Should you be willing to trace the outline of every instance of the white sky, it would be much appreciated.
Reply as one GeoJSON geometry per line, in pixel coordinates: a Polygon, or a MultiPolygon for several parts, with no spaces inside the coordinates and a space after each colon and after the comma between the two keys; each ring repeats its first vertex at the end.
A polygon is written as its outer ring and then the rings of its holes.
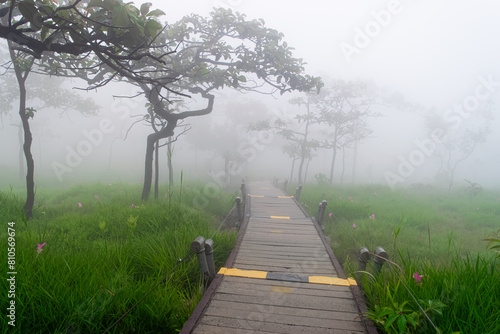
{"type": "Polygon", "coordinates": [[[308,64],[307,68],[311,74],[318,75],[324,74],[349,79],[359,78],[370,79],[379,84],[392,86],[402,91],[406,96],[443,107],[469,93],[477,84],[477,76],[495,74],[499,76],[500,48],[498,37],[500,30],[500,2],[489,0],[468,1],[464,0],[431,1],[427,0],[326,1],[316,0],[302,1],[264,0],[187,0],[180,2],[160,1],[153,1],[155,7],[163,9],[167,14],[164,18],[170,23],[190,12],[207,15],[213,6],[222,6],[247,14],[249,18],[263,18],[268,26],[283,32],[287,43],[296,48],[296,56],[303,58],[308,64]],[[389,23],[374,33],[367,47],[360,49],[358,54],[353,55],[349,64],[340,48],[342,42],[353,44],[357,27],[364,32],[366,27],[375,22],[372,12],[387,11],[388,8],[398,8],[397,13],[392,14],[389,23]]]}

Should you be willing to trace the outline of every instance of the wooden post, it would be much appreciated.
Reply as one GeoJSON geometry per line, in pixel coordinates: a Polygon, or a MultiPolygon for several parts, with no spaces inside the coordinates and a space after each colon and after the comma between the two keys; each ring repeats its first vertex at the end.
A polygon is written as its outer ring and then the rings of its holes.
{"type": "Polygon", "coordinates": [[[325,210],[327,205],[327,201],[325,200],[323,200],[320,204],[319,202],[318,215],[317,220],[320,225],[323,226],[323,222],[325,210]]]}
{"type": "Polygon", "coordinates": [[[387,253],[383,248],[379,246],[374,250],[374,254],[378,255],[374,257],[375,267],[377,275],[379,272],[380,274],[383,265],[389,257],[387,253]]]}
{"type": "Polygon", "coordinates": [[[238,221],[241,222],[243,221],[243,211],[241,203],[242,202],[240,197],[236,197],[236,204],[238,217],[238,221]]]}
{"type": "Polygon", "coordinates": [[[212,239],[207,239],[204,244],[206,259],[207,264],[209,273],[209,277],[208,286],[212,281],[216,275],[214,259],[213,252],[213,244],[214,244],[212,239]]]}
{"type": "Polygon", "coordinates": [[[205,286],[208,282],[209,276],[209,271],[206,257],[205,252],[205,241],[204,237],[200,236],[199,235],[191,244],[191,250],[195,252],[197,256],[199,264],[201,274],[203,278],[205,286]]]}
{"type": "Polygon", "coordinates": [[[302,188],[302,185],[299,185],[296,189],[295,197],[297,201],[299,201],[302,188]]]}
{"type": "Polygon", "coordinates": [[[241,185],[241,197],[242,195],[243,202],[245,202],[247,193],[246,190],[245,182],[244,179],[241,185]]]}
{"type": "Polygon", "coordinates": [[[364,247],[363,246],[360,250],[359,254],[358,263],[358,271],[356,274],[356,278],[359,286],[360,284],[361,286],[361,275],[360,271],[364,271],[366,270],[366,266],[368,262],[370,259],[370,254],[368,248],[364,247]]]}

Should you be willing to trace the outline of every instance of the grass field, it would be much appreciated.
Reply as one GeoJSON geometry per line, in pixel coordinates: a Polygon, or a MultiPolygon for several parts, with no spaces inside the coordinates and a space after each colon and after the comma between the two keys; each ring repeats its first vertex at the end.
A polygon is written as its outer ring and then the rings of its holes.
{"type": "MultiPolygon", "coordinates": [[[[370,316],[382,331],[392,333],[436,333],[433,323],[442,333],[500,333],[500,260],[495,252],[487,247],[486,237],[497,232],[500,227],[500,192],[485,191],[476,196],[469,195],[464,188],[450,192],[437,189],[392,191],[387,187],[378,185],[352,186],[305,185],[300,200],[311,216],[317,216],[319,202],[324,199],[328,202],[324,221],[325,233],[331,240],[331,247],[348,275],[359,277],[362,281],[370,316]],[[366,272],[358,272],[358,256],[361,247],[367,247],[372,253],[377,246],[384,247],[394,265],[384,265],[381,274],[375,274],[373,259],[369,262],[366,272]]],[[[295,194],[295,185],[288,188],[290,194],[295,194]]]]}
{"type": "MultiPolygon", "coordinates": [[[[109,333],[175,333],[180,330],[201,297],[200,288],[201,282],[195,255],[177,265],[178,259],[183,259],[189,251],[191,242],[200,235],[214,240],[216,266],[221,267],[235,243],[236,232],[217,228],[234,205],[234,195],[221,192],[204,198],[206,206],[204,210],[193,209],[193,203],[203,184],[190,184],[162,196],[157,200],[140,202],[140,186],[120,184],[90,184],[75,186],[64,190],[58,189],[38,191],[33,220],[25,221],[20,213],[24,201],[13,191],[0,192],[0,220],[3,226],[0,235],[4,249],[0,256],[3,270],[2,277],[7,273],[8,222],[15,229],[15,327],[8,326],[6,315],[0,318],[1,333],[102,333],[155,286],[160,283],[138,306],[112,329],[109,333]]],[[[9,307],[7,293],[10,283],[2,278],[0,304],[4,311],[9,307]]]]}

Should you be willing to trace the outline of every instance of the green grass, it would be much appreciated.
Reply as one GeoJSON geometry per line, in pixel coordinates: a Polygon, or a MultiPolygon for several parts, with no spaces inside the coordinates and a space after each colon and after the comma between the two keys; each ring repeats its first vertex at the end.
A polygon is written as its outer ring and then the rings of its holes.
{"type": "Polygon", "coordinates": [[[436,332],[403,285],[405,284],[442,333],[500,333],[500,260],[495,252],[486,248],[485,237],[493,234],[499,229],[500,205],[500,193],[492,191],[485,191],[479,195],[471,197],[462,188],[450,193],[435,188],[431,191],[401,190],[393,191],[381,185],[349,186],[305,185],[300,200],[312,216],[316,216],[319,202],[325,198],[328,202],[324,223],[326,235],[330,238],[332,248],[348,275],[362,277],[362,284],[371,317],[383,332],[400,333],[397,321],[405,333],[431,333],[436,332]],[[364,273],[357,272],[359,249],[364,246],[371,251],[382,245],[396,265],[385,265],[380,275],[374,274],[373,259],[364,273]],[[424,277],[419,284],[412,276],[417,272],[424,277]],[[441,303],[447,306],[435,311],[432,306],[441,303]],[[410,324],[412,318],[416,322],[416,327],[410,324]]]}
{"type": "MultiPolygon", "coordinates": [[[[16,263],[16,328],[7,326],[5,314],[0,319],[1,333],[101,333],[146,294],[189,252],[191,242],[198,236],[214,237],[216,267],[222,266],[235,243],[235,232],[215,231],[234,204],[234,195],[221,192],[207,198],[208,204],[204,210],[193,209],[193,202],[203,185],[190,184],[173,191],[157,200],[140,202],[140,186],[119,184],[107,185],[80,185],[64,190],[45,190],[38,193],[33,219],[27,222],[20,213],[24,203],[14,191],[0,193],[0,220],[3,227],[0,234],[3,246],[7,249],[7,222],[15,221],[16,263]],[[41,253],[37,253],[37,244],[46,243],[41,253]]],[[[200,299],[200,278],[196,257],[192,256],[183,262],[146,298],[110,332],[115,333],[175,333],[180,330],[200,299]]],[[[0,295],[0,306],[5,310],[8,306],[7,293],[0,295]]],[[[0,258],[7,273],[7,252],[3,251],[0,258]]],[[[1,285],[3,292],[8,290],[8,282],[3,278],[1,285]]]]}

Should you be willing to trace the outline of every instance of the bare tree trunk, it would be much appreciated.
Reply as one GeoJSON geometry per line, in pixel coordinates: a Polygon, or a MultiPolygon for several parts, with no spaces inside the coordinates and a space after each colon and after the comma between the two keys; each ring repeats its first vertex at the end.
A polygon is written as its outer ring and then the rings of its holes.
{"type": "Polygon", "coordinates": [[[19,87],[20,96],[19,113],[21,120],[24,133],[24,139],[23,150],[26,160],[26,166],[27,170],[26,175],[26,181],[27,195],[24,210],[27,219],[32,218],[32,211],[34,204],[35,195],[34,186],[34,160],[31,151],[31,147],[33,139],[29,123],[29,116],[26,112],[26,99],[27,95],[26,90],[25,83],[31,68],[32,63],[27,67],[28,69],[23,72],[20,68],[18,63],[16,63],[16,56],[13,47],[13,42],[8,42],[11,59],[14,64],[14,68],[19,87]]]}
{"type": "Polygon", "coordinates": [[[333,150],[333,154],[331,166],[330,170],[329,183],[332,184],[333,182],[333,178],[335,162],[336,162],[337,149],[335,145],[334,144],[333,150]]]}
{"type": "Polygon", "coordinates": [[[308,159],[308,161],[306,165],[306,168],[304,178],[304,183],[308,182],[307,181],[308,168],[310,163],[312,159],[310,159],[312,158],[308,159]]]}
{"type": "Polygon", "coordinates": [[[158,199],[159,184],[159,140],[157,140],[155,144],[155,175],[154,194],[154,198],[157,199],[158,199]]]}
{"type": "Polygon", "coordinates": [[[343,147],[342,150],[342,169],[341,173],[340,184],[343,184],[343,181],[345,173],[345,155],[346,157],[345,151],[345,147],[343,147]]]}
{"type": "Polygon", "coordinates": [[[356,174],[357,156],[357,149],[358,143],[357,139],[354,143],[353,161],[352,172],[352,184],[356,183],[356,174]]]}
{"type": "Polygon", "coordinates": [[[301,159],[299,167],[298,176],[298,183],[301,184],[303,183],[302,177],[302,173],[304,162],[306,155],[307,151],[306,148],[308,136],[308,131],[310,120],[310,113],[309,102],[308,100],[306,105],[307,111],[307,117],[306,124],[303,141],[301,145],[301,159]]]}
{"type": "Polygon", "coordinates": [[[153,173],[153,156],[155,143],[159,140],[165,138],[172,136],[177,123],[176,121],[172,122],[168,122],[167,126],[158,132],[153,133],[147,136],[147,143],[145,161],[145,170],[142,197],[143,200],[148,200],[151,190],[152,181],[153,173]]]}
{"type": "Polygon", "coordinates": [[[26,173],[26,168],[24,159],[23,144],[24,140],[22,139],[24,138],[23,133],[23,127],[22,120],[18,126],[18,130],[19,148],[19,153],[18,157],[19,163],[18,161],[19,168],[18,166],[19,172],[19,179],[23,179],[25,177],[26,173]]]}
{"type": "Polygon", "coordinates": [[[169,190],[174,184],[173,170],[172,161],[172,157],[173,153],[171,145],[171,137],[169,137],[169,143],[167,144],[168,154],[167,152],[168,162],[168,166],[169,184],[169,190]]]}
{"type": "Polygon", "coordinates": [[[295,161],[298,160],[294,158],[292,161],[291,171],[290,174],[290,179],[289,177],[290,182],[293,182],[293,176],[295,161]]]}

